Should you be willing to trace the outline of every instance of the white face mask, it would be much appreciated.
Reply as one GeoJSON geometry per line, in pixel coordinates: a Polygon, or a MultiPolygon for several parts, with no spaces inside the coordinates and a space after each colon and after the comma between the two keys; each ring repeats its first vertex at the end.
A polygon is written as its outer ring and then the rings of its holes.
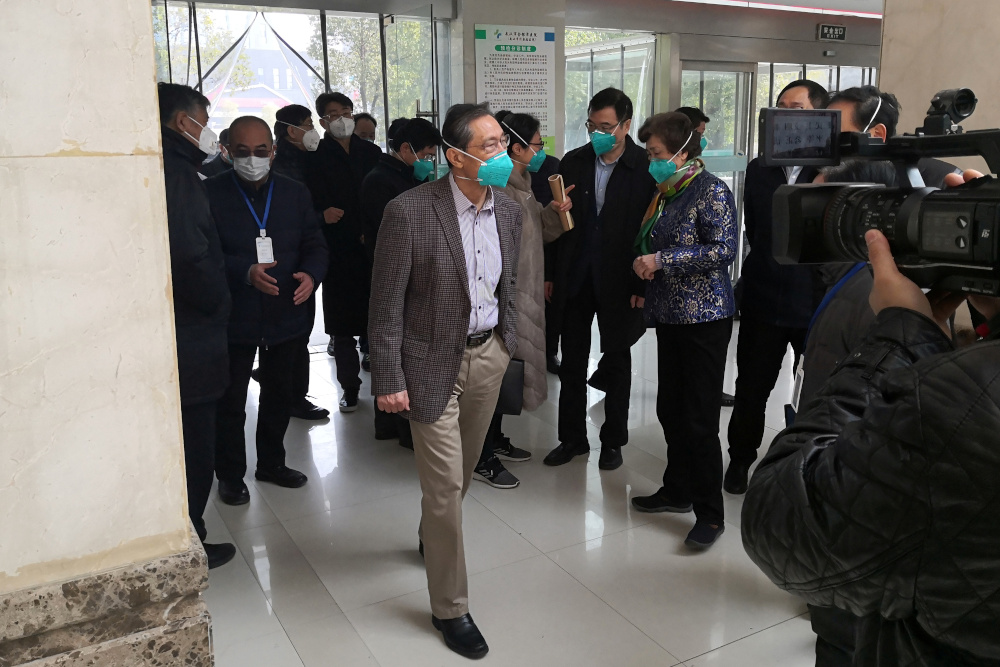
{"type": "Polygon", "coordinates": [[[355,128],[355,123],[353,119],[343,116],[335,120],[328,122],[328,128],[333,137],[339,139],[343,139],[351,136],[355,128]]]}
{"type": "Polygon", "coordinates": [[[202,125],[192,117],[187,117],[202,128],[199,138],[196,138],[189,133],[185,131],[184,132],[198,147],[201,151],[205,153],[210,157],[215,156],[219,151],[219,146],[218,137],[214,131],[202,125]]]}
{"type": "Polygon", "coordinates": [[[312,129],[306,130],[305,128],[278,121],[278,122],[300,130],[304,133],[301,140],[302,145],[306,150],[311,152],[317,150],[321,141],[321,136],[316,129],[312,129]]]}
{"type": "Polygon", "coordinates": [[[233,165],[236,172],[243,179],[250,182],[257,182],[265,178],[268,174],[270,170],[271,160],[269,157],[262,157],[250,156],[242,158],[234,158],[233,165]]]}

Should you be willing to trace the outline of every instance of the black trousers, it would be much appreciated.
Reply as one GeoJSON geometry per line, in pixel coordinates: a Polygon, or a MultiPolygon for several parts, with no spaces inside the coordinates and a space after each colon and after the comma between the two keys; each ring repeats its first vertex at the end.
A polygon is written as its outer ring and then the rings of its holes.
{"type": "Polygon", "coordinates": [[[737,361],[736,400],[728,430],[729,452],[732,463],[749,467],[757,459],[757,452],[764,434],[766,404],[777,380],[788,345],[792,345],[797,358],[803,353],[806,329],[774,326],[745,314],[741,318],[737,349],[737,361]]]}
{"type": "Polygon", "coordinates": [[[692,502],[697,521],[720,525],[724,519],[722,490],[723,468],[719,427],[726,360],[732,329],[732,318],[710,322],[694,324],[660,325],[656,326],[658,363],[657,417],[662,427],[667,445],[668,462],[663,475],[662,495],[681,502],[692,502]]]}
{"type": "Polygon", "coordinates": [[[358,352],[358,340],[352,336],[334,336],[334,355],[338,381],[344,391],[359,391],[361,386],[360,374],[361,370],[360,359],[358,352]]]}
{"type": "Polygon", "coordinates": [[[305,401],[309,390],[310,356],[308,348],[309,340],[307,337],[299,340],[301,345],[301,349],[295,356],[292,369],[293,377],[293,387],[294,399],[293,406],[298,405],[305,401]]]}
{"type": "Polygon", "coordinates": [[[836,608],[827,608],[808,605],[812,629],[817,634],[816,651],[816,667],[849,667],[853,666],[856,641],[856,631],[860,619],[849,612],[836,608]]]}
{"type": "MultiPolygon", "coordinates": [[[[587,279],[579,294],[567,300],[562,330],[562,358],[560,376],[559,418],[558,433],[559,440],[564,443],[583,443],[588,441],[586,425],[588,364],[591,348],[591,331],[595,314],[604,329],[614,329],[620,325],[614,322],[605,322],[593,289],[592,280],[587,279]]],[[[625,347],[618,349],[604,348],[601,370],[606,369],[608,386],[605,401],[605,420],[600,433],[602,447],[622,447],[629,441],[627,428],[631,381],[631,348],[625,347]]]]}
{"type": "Polygon", "coordinates": [[[493,457],[496,443],[502,432],[502,420],[503,414],[499,412],[495,412],[484,440],[483,450],[477,468],[481,467],[493,457]]]}
{"type": "Polygon", "coordinates": [[[189,515],[199,537],[203,543],[207,536],[203,515],[209,499],[212,485],[215,462],[216,430],[216,417],[217,403],[213,401],[189,405],[182,405],[181,409],[185,459],[185,467],[189,515]]]}
{"type": "MultiPolygon", "coordinates": [[[[302,338],[260,348],[260,393],[256,434],[257,469],[272,469],[285,464],[285,452],[283,440],[290,418],[290,409],[298,398],[295,389],[295,369],[303,353],[308,354],[302,338]]],[[[216,475],[220,481],[234,482],[243,479],[247,471],[245,430],[247,393],[254,357],[258,350],[255,345],[229,345],[230,370],[230,384],[217,409],[216,475]]]]}
{"type": "Polygon", "coordinates": [[[557,356],[559,352],[559,344],[560,336],[553,305],[547,301],[545,305],[546,329],[546,353],[547,357],[557,356]]]}

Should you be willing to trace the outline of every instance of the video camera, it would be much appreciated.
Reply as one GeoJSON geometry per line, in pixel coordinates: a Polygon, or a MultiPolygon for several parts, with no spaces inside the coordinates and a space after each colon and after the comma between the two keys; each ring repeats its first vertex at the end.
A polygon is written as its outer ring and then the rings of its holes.
{"type": "Polygon", "coordinates": [[[920,159],[981,155],[994,175],[1000,172],[1000,129],[965,132],[957,123],[973,114],[978,100],[969,88],[940,91],[932,100],[923,126],[914,133],[893,137],[885,141],[860,133],[840,133],[840,111],[763,109],[760,116],[761,158],[765,166],[836,166],[844,159],[891,161],[895,166],[901,188],[876,184],[836,183],[780,186],[773,199],[774,257],[781,264],[800,264],[868,261],[865,232],[878,228],[887,238],[900,271],[920,286],[1000,296],[1000,182],[988,176],[945,190],[925,186],[917,166],[920,159]]]}

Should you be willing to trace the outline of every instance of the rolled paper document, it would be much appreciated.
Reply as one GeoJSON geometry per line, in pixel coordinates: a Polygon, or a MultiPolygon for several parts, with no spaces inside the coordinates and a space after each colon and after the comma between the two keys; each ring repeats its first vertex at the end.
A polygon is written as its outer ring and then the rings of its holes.
{"type": "MultiPolygon", "coordinates": [[[[557,202],[562,202],[566,201],[565,185],[561,174],[556,174],[549,177],[548,181],[554,198],[557,202]]],[[[570,211],[559,213],[561,223],[564,231],[568,231],[574,228],[574,220],[570,211]]]]}

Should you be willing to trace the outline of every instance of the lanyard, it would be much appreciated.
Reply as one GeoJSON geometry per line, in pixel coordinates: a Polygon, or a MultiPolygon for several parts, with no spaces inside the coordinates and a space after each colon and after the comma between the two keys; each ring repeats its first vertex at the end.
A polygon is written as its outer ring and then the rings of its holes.
{"type": "Polygon", "coordinates": [[[811,318],[803,348],[804,349],[812,329],[819,316],[829,304],[840,289],[855,275],[868,265],[863,262],[857,264],[832,287],[826,294],[811,318]]]}
{"type": "Polygon", "coordinates": [[[233,179],[237,186],[237,188],[243,198],[253,217],[260,231],[260,237],[266,237],[266,225],[268,220],[274,185],[274,180],[271,181],[268,191],[263,221],[258,216],[249,199],[237,180],[235,174],[233,174],[233,179]]]}

